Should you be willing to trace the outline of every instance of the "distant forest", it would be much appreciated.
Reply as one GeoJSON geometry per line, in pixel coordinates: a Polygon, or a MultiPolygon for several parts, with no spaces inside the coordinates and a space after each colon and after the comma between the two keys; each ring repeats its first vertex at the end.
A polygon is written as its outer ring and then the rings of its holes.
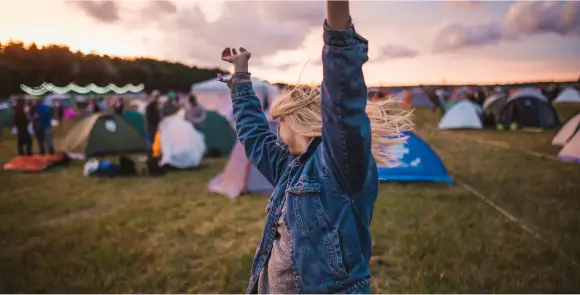
{"type": "Polygon", "coordinates": [[[106,55],[86,54],[71,51],[67,46],[57,45],[51,45],[44,47],[39,47],[34,44],[28,46],[18,42],[10,42],[4,44],[0,43],[0,99],[5,98],[12,94],[24,93],[20,88],[21,83],[31,87],[36,87],[45,82],[60,86],[64,86],[73,82],[81,86],[91,83],[101,86],[111,83],[121,86],[128,84],[145,84],[147,92],[156,89],[162,92],[174,91],[189,92],[192,84],[216,77],[218,72],[228,73],[217,68],[207,69],[192,67],[183,64],[169,62],[146,58],[137,58],[133,59],[110,57],[106,55]]]}

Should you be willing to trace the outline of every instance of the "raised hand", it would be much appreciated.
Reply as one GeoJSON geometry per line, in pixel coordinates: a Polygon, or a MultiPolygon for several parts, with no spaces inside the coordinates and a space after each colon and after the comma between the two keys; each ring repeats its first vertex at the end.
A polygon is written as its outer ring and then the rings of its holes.
{"type": "Polygon", "coordinates": [[[221,59],[234,65],[234,72],[248,72],[248,62],[251,57],[251,53],[241,46],[239,49],[239,54],[235,48],[233,49],[226,47],[222,52],[221,59]]]}

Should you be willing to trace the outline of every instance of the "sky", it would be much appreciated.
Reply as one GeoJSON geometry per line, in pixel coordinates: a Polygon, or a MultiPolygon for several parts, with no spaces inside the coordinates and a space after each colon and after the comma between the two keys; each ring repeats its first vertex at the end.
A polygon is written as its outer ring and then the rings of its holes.
{"type": "MultiPolygon", "coordinates": [[[[319,83],[322,78],[321,56],[322,52],[322,25],[325,15],[325,1],[251,1],[189,0],[157,1],[143,0],[89,1],[45,0],[0,0],[0,41],[17,40],[43,45],[50,44],[66,44],[74,50],[119,56],[135,57],[141,56],[180,62],[201,67],[218,67],[231,70],[219,57],[224,47],[244,47],[253,53],[249,66],[253,76],[273,82],[300,83],[319,83]]],[[[351,15],[357,32],[369,40],[369,60],[363,67],[367,84],[375,86],[433,84],[480,84],[546,80],[577,80],[580,76],[580,2],[509,1],[351,1],[351,15]]]]}

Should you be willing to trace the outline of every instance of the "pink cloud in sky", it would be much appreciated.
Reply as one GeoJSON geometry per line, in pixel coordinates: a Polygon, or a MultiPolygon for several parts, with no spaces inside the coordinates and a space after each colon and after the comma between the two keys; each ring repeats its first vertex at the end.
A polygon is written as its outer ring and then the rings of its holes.
{"type": "MultiPolygon", "coordinates": [[[[64,43],[74,49],[126,56],[148,56],[202,66],[225,66],[218,58],[222,48],[242,45],[253,52],[254,74],[266,79],[295,82],[300,75],[302,81],[316,82],[321,80],[321,27],[325,14],[324,1],[173,1],[112,1],[22,0],[9,5],[0,1],[0,43],[12,38],[41,44],[64,43]],[[306,68],[301,77],[302,68],[307,62],[306,68]],[[30,11],[30,6],[38,9],[30,11]]],[[[357,30],[369,40],[370,62],[364,67],[368,82],[390,84],[439,83],[444,78],[451,83],[466,79],[478,81],[529,79],[530,75],[540,78],[551,77],[555,79],[577,78],[580,67],[580,54],[571,56],[572,48],[580,48],[580,2],[512,2],[455,1],[435,2],[352,1],[353,17],[357,30]],[[530,39],[547,51],[534,57],[538,60],[502,60],[500,56],[483,56],[486,48],[505,48],[507,55],[526,56],[530,51],[530,39]],[[543,35],[564,36],[549,44],[541,43],[543,35]],[[542,70],[529,70],[532,65],[543,66],[542,70]],[[562,49],[566,49],[569,55],[562,55],[562,49]]]]}
{"type": "Polygon", "coordinates": [[[465,47],[469,47],[496,44],[500,42],[517,40],[530,35],[546,33],[553,33],[565,36],[580,36],[580,2],[548,2],[531,1],[527,2],[518,2],[512,5],[502,22],[491,22],[474,25],[465,25],[453,23],[441,29],[436,35],[433,47],[433,52],[445,52],[457,50],[465,47]]]}

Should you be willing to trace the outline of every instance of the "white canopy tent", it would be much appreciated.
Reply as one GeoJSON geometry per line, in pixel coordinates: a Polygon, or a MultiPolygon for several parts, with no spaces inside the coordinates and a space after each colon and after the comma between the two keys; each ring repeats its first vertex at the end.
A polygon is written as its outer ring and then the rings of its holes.
{"type": "MultiPolygon", "coordinates": [[[[231,93],[225,82],[218,81],[217,79],[212,79],[192,85],[191,91],[196,97],[199,103],[208,110],[216,111],[230,121],[233,121],[233,107],[231,101],[231,93]]],[[[279,88],[275,85],[256,79],[252,79],[254,91],[264,107],[265,103],[265,99],[267,101],[268,110],[272,102],[279,96],[280,92],[279,88]]],[[[227,79],[231,78],[231,75],[226,75],[222,78],[227,79]]],[[[269,118],[269,110],[266,111],[269,118]]]]}
{"type": "Polygon", "coordinates": [[[580,103],[580,91],[572,87],[567,87],[569,88],[564,89],[557,97],[554,102],[555,103],[580,103]]]}

